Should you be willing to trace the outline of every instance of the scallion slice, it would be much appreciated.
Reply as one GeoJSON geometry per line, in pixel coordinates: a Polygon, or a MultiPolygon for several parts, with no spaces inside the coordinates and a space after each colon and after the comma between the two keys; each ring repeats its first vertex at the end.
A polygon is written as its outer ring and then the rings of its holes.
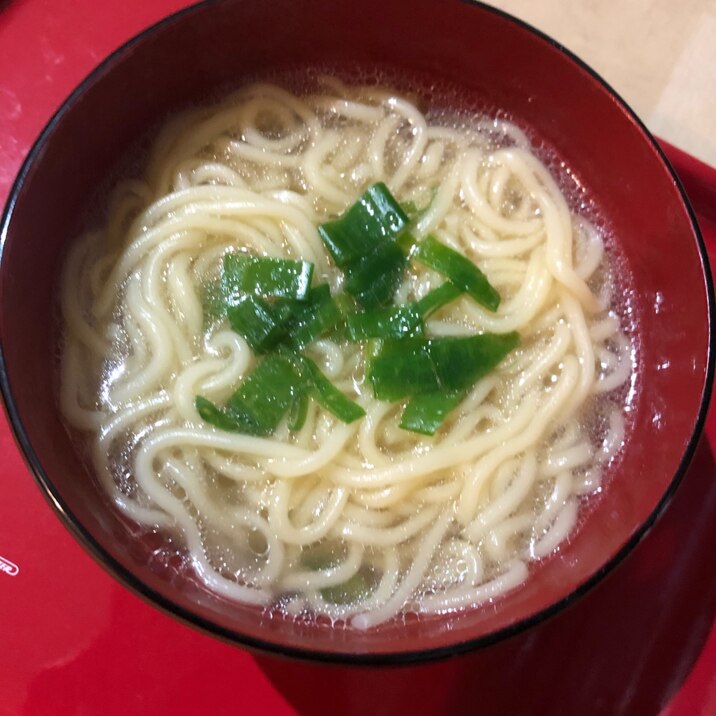
{"type": "Polygon", "coordinates": [[[346,269],[345,291],[355,297],[359,304],[365,308],[370,309],[385,305],[391,301],[401,281],[407,262],[406,256],[396,243],[382,243],[372,253],[359,260],[346,269]]]}
{"type": "Polygon", "coordinates": [[[323,284],[311,289],[304,305],[298,306],[291,322],[289,342],[296,348],[301,349],[335,327],[344,320],[343,305],[331,296],[328,284],[323,284]]]}
{"type": "Polygon", "coordinates": [[[473,336],[436,338],[432,339],[414,338],[384,341],[379,353],[369,363],[369,378],[376,397],[382,400],[398,400],[405,397],[437,391],[458,391],[466,389],[498,365],[503,358],[519,344],[519,335],[515,332],[502,335],[486,333],[473,336]]]}
{"type": "Polygon", "coordinates": [[[430,436],[434,434],[450,412],[460,404],[465,397],[466,391],[457,391],[447,392],[435,391],[414,396],[405,408],[401,417],[400,427],[406,430],[430,436]]]}
{"type": "Polygon", "coordinates": [[[377,183],[367,189],[361,197],[338,219],[322,224],[318,230],[323,241],[338,267],[344,268],[374,251],[376,247],[382,243],[393,241],[407,227],[408,218],[398,202],[394,198],[384,183],[377,183]]]}
{"type": "Polygon", "coordinates": [[[428,236],[418,244],[412,255],[422,263],[444,275],[450,282],[467,293],[481,305],[491,311],[496,311],[500,303],[500,296],[496,289],[491,285],[482,271],[471,261],[463,255],[442,243],[432,236],[428,236]]]}
{"type": "Polygon", "coordinates": [[[309,395],[307,390],[299,390],[294,398],[289,410],[288,421],[288,426],[291,431],[297,431],[303,428],[307,416],[309,400],[309,395]]]}
{"type": "Polygon", "coordinates": [[[350,399],[334,385],[323,373],[314,361],[302,354],[285,352],[285,353],[300,373],[312,396],[317,402],[343,422],[350,423],[366,415],[362,407],[350,399]]]}
{"type": "Polygon", "coordinates": [[[244,337],[251,348],[257,353],[264,353],[271,349],[286,335],[288,320],[291,311],[284,306],[274,307],[262,298],[248,294],[243,294],[236,299],[233,304],[228,306],[226,310],[232,329],[244,337]]]}
{"type": "Polygon", "coordinates": [[[355,342],[367,340],[373,338],[393,338],[398,339],[423,334],[422,316],[415,304],[400,305],[354,314],[346,319],[346,331],[348,339],[355,342]]]}
{"type": "Polygon", "coordinates": [[[427,294],[415,304],[418,311],[424,319],[439,309],[457,299],[464,292],[450,282],[446,282],[434,289],[427,294]]]}
{"type": "Polygon", "coordinates": [[[305,299],[309,291],[314,268],[311,262],[268,257],[258,257],[245,254],[229,253],[224,256],[222,283],[227,302],[231,305],[242,295],[248,293],[259,296],[300,300],[305,299]]]}
{"type": "Polygon", "coordinates": [[[281,354],[272,353],[262,360],[243,382],[229,400],[224,410],[219,408],[202,396],[197,396],[195,403],[198,411],[203,419],[221,429],[259,436],[265,436],[271,434],[292,405],[299,392],[304,390],[303,380],[291,361],[281,354]]]}

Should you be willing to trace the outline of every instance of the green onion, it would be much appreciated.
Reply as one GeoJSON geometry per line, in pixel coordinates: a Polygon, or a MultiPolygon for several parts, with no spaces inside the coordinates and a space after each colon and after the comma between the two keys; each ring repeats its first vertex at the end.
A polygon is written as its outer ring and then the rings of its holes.
{"type": "Polygon", "coordinates": [[[432,290],[415,304],[418,311],[424,319],[433,313],[449,303],[457,299],[463,292],[463,291],[450,282],[446,282],[437,288],[432,290]]]}
{"type": "Polygon", "coordinates": [[[306,303],[299,306],[291,322],[290,331],[290,342],[294,347],[301,349],[338,325],[344,320],[343,304],[330,296],[330,290],[328,284],[322,284],[310,290],[306,303]]]}
{"type": "Polygon", "coordinates": [[[399,338],[423,334],[423,328],[422,315],[414,303],[400,306],[394,306],[356,314],[348,317],[346,321],[346,331],[348,339],[355,342],[362,341],[372,338],[399,338]]]}
{"type": "Polygon", "coordinates": [[[430,354],[428,339],[414,337],[401,340],[389,340],[383,341],[379,351],[369,362],[368,377],[373,387],[375,397],[381,400],[394,401],[413,394],[434,390],[439,387],[430,354]]]}
{"type": "Polygon", "coordinates": [[[409,256],[417,243],[417,240],[410,231],[405,231],[395,241],[396,244],[406,256],[409,256]]]}
{"type": "Polygon", "coordinates": [[[203,419],[221,429],[259,436],[263,436],[271,434],[294,402],[299,392],[304,389],[302,379],[294,367],[292,362],[280,354],[271,354],[262,360],[231,397],[223,410],[215,406],[205,398],[197,396],[195,403],[198,411],[203,419]]]}
{"type": "Polygon", "coordinates": [[[289,344],[297,349],[301,349],[343,321],[344,315],[342,303],[332,298],[327,284],[322,284],[309,292],[306,300],[301,302],[290,299],[277,299],[270,303],[260,297],[249,294],[240,295],[225,310],[233,329],[244,337],[256,353],[264,353],[282,343],[289,344]]]}
{"type": "Polygon", "coordinates": [[[241,431],[241,427],[236,419],[207,399],[202,396],[196,396],[195,400],[195,404],[197,411],[202,419],[211,424],[223,430],[235,432],[241,431]]]}
{"type": "Polygon", "coordinates": [[[401,418],[400,427],[406,430],[427,435],[434,435],[449,413],[461,403],[465,396],[465,391],[442,392],[436,391],[413,396],[404,411],[401,418]]]}
{"type": "Polygon", "coordinates": [[[294,432],[302,429],[304,425],[307,416],[309,400],[309,393],[305,390],[299,390],[294,398],[289,410],[288,421],[289,430],[294,432]]]}
{"type": "Polygon", "coordinates": [[[232,329],[244,337],[251,348],[258,353],[264,353],[271,349],[286,335],[289,310],[287,306],[272,307],[268,302],[259,297],[248,294],[238,296],[233,305],[228,306],[226,310],[232,329]]]}
{"type": "Polygon", "coordinates": [[[262,296],[300,300],[305,299],[309,291],[313,273],[313,264],[309,262],[267,257],[250,256],[245,254],[229,253],[223,257],[223,289],[229,305],[235,303],[242,294],[249,293],[262,296]]]}
{"type": "Polygon", "coordinates": [[[439,287],[433,290],[417,302],[377,309],[351,315],[346,320],[346,334],[349,341],[362,341],[374,338],[384,339],[389,338],[398,339],[413,336],[422,335],[424,328],[423,319],[461,295],[462,291],[448,281],[439,287]]]}
{"type": "Polygon", "coordinates": [[[436,239],[431,235],[418,244],[413,256],[424,264],[442,274],[453,284],[467,293],[476,301],[491,311],[496,311],[500,303],[500,295],[476,265],[464,256],[436,239]]]}
{"type": "Polygon", "coordinates": [[[242,421],[254,427],[253,435],[265,435],[273,432],[296,398],[297,393],[303,389],[302,380],[292,363],[280,354],[270,354],[258,365],[228,401],[227,410],[230,414],[241,416],[242,421]]]}
{"type": "Polygon", "coordinates": [[[374,251],[379,244],[392,241],[405,229],[408,223],[408,217],[383,183],[377,183],[369,188],[340,218],[320,225],[318,229],[322,239],[338,267],[344,268],[374,251]]]}
{"type": "Polygon", "coordinates": [[[285,355],[292,361],[295,368],[301,375],[305,383],[309,388],[311,396],[322,406],[343,422],[350,423],[366,415],[362,407],[350,399],[342,392],[336,388],[311,359],[303,355],[286,351],[285,355]]]}
{"type": "MultiPolygon", "coordinates": [[[[432,436],[449,413],[461,402],[473,384],[498,364],[519,342],[518,333],[425,339],[423,320],[465,292],[490,310],[496,311],[501,298],[481,271],[468,259],[431,236],[418,243],[407,229],[408,217],[383,183],[370,187],[342,217],[319,226],[319,233],[336,264],[345,272],[344,293],[333,297],[327,284],[310,289],[314,267],[308,262],[232,253],[224,255],[222,280],[204,284],[201,292],[206,320],[227,316],[232,328],[243,336],[256,354],[270,352],[243,381],[223,408],[202,397],[195,397],[197,412],[206,421],[221,429],[261,436],[271,434],[286,415],[290,431],[300,430],[305,424],[310,397],[343,422],[350,423],[366,415],[364,409],[338,389],[310,358],[298,352],[323,335],[366,342],[369,381],[378,400],[409,399],[399,424],[405,429],[432,436]],[[402,278],[410,254],[449,280],[416,302],[398,306],[390,305],[402,278]],[[354,299],[365,311],[355,314],[354,299]]],[[[343,585],[326,590],[325,598],[341,604],[356,600],[352,593],[370,588],[361,572],[343,585]]]]}
{"type": "Polygon", "coordinates": [[[466,389],[498,365],[503,358],[519,344],[519,335],[514,332],[502,335],[486,333],[474,336],[437,338],[431,339],[415,338],[385,340],[379,352],[369,363],[369,376],[376,398],[383,400],[398,400],[404,397],[437,391],[458,391],[466,389]]]}
{"type": "Polygon", "coordinates": [[[338,267],[346,273],[345,290],[365,308],[374,308],[385,305],[390,302],[401,280],[407,261],[405,254],[414,241],[409,235],[402,237],[408,223],[408,217],[384,184],[379,183],[370,187],[342,217],[319,226],[319,234],[338,267]]]}
{"type": "Polygon", "coordinates": [[[407,262],[405,255],[395,243],[382,243],[372,253],[364,257],[346,269],[346,277],[345,290],[354,297],[364,308],[371,309],[387,304],[391,301],[401,281],[407,262]]]}

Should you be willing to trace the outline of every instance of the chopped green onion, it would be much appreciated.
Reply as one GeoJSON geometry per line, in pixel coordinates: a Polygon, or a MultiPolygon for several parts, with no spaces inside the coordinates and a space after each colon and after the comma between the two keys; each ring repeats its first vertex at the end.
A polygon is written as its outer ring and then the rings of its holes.
{"type": "Polygon", "coordinates": [[[411,200],[407,200],[400,203],[403,210],[410,220],[412,221],[420,214],[421,210],[417,206],[415,202],[411,200]]]}
{"type": "Polygon", "coordinates": [[[448,281],[439,287],[433,290],[417,302],[394,306],[353,314],[346,319],[346,332],[348,340],[355,341],[361,341],[373,338],[403,338],[422,334],[424,330],[423,319],[461,295],[462,291],[448,281]]]}
{"type": "Polygon", "coordinates": [[[226,309],[228,318],[232,329],[244,337],[251,348],[258,353],[264,353],[271,349],[286,335],[288,319],[286,307],[278,307],[278,311],[261,297],[245,294],[238,297],[235,302],[226,309]]]}
{"type": "Polygon", "coordinates": [[[362,341],[372,338],[400,338],[422,334],[423,330],[422,316],[415,303],[399,306],[394,306],[356,314],[349,316],[346,322],[346,331],[349,341],[362,341]]]}
{"type": "Polygon", "coordinates": [[[290,332],[290,342],[296,348],[301,349],[341,323],[344,319],[343,304],[331,297],[328,284],[322,284],[310,290],[306,303],[299,306],[291,323],[290,332]]]}
{"type": "Polygon", "coordinates": [[[233,329],[244,337],[255,352],[264,353],[282,343],[287,343],[297,349],[301,349],[343,321],[344,317],[342,302],[332,299],[327,283],[310,290],[306,301],[297,301],[290,299],[277,299],[272,303],[251,294],[240,295],[225,309],[233,329]]]}
{"type": "Polygon", "coordinates": [[[241,427],[236,419],[207,399],[202,396],[196,396],[195,401],[195,406],[201,418],[207,422],[222,430],[236,432],[240,431],[241,427]]]}
{"type": "Polygon", "coordinates": [[[409,248],[414,241],[409,235],[405,238],[401,237],[408,223],[408,217],[384,184],[379,183],[370,187],[342,217],[319,226],[319,233],[337,266],[345,271],[346,277],[345,291],[350,294],[365,308],[375,308],[390,302],[401,280],[407,261],[402,245],[409,248]]]}
{"type": "Polygon", "coordinates": [[[375,397],[381,400],[394,401],[410,395],[438,389],[437,379],[429,350],[429,344],[426,339],[417,337],[400,340],[383,340],[380,350],[371,360],[368,367],[368,376],[373,388],[375,397]]]}
{"type": "Polygon", "coordinates": [[[433,313],[449,303],[457,299],[463,292],[463,291],[450,282],[446,282],[430,292],[415,304],[417,309],[423,318],[426,318],[433,313]]]}
{"type": "Polygon", "coordinates": [[[371,309],[387,304],[391,301],[400,283],[407,261],[406,257],[398,246],[394,243],[382,243],[370,254],[357,261],[346,270],[346,277],[345,290],[354,297],[364,308],[371,309]]]}
{"type": "Polygon", "coordinates": [[[229,253],[223,257],[223,288],[229,305],[234,304],[242,294],[249,293],[262,296],[300,300],[305,299],[309,291],[313,273],[313,264],[305,261],[296,261],[278,258],[249,256],[245,254],[229,253]]]}
{"type": "MultiPolygon", "coordinates": [[[[223,408],[198,395],[194,403],[201,418],[221,429],[261,436],[271,434],[287,414],[289,430],[300,430],[305,423],[310,396],[341,421],[350,423],[366,415],[363,408],[340,391],[307,356],[297,352],[324,334],[367,342],[368,377],[378,400],[410,399],[399,424],[405,429],[432,436],[449,413],[461,402],[473,384],[498,364],[519,342],[518,333],[425,339],[423,320],[465,292],[491,311],[497,310],[501,298],[481,271],[467,258],[431,236],[418,243],[407,229],[408,217],[383,183],[370,187],[341,218],[319,226],[319,233],[335,262],[345,272],[344,293],[333,297],[327,284],[310,289],[314,267],[308,262],[231,253],[224,256],[222,280],[203,284],[201,295],[206,319],[227,316],[233,329],[243,335],[256,354],[274,350],[247,376],[223,408]],[[389,305],[401,281],[410,254],[449,280],[416,302],[398,306],[389,305]],[[365,310],[356,314],[353,299],[365,310]]],[[[325,590],[324,598],[339,603],[349,603],[370,588],[361,572],[344,584],[325,590]]],[[[418,208],[407,206],[412,214],[418,208]]]]}
{"type": "Polygon", "coordinates": [[[465,396],[465,391],[442,392],[436,391],[414,396],[404,410],[401,418],[400,427],[406,430],[427,435],[434,435],[449,413],[461,403],[465,396]]]}
{"type": "Polygon", "coordinates": [[[467,337],[450,337],[429,339],[411,338],[401,340],[385,340],[378,355],[369,362],[369,376],[376,398],[383,400],[397,400],[404,397],[437,391],[457,391],[464,390],[497,366],[504,357],[519,344],[519,335],[514,332],[502,335],[486,333],[467,337]]]}
{"type": "Polygon", "coordinates": [[[373,252],[379,244],[393,241],[408,224],[408,217],[383,183],[377,183],[366,190],[362,196],[339,218],[319,226],[319,233],[328,250],[339,268],[345,268],[354,262],[373,252]]]}
{"type": "Polygon", "coordinates": [[[336,388],[311,359],[301,354],[285,352],[300,373],[312,396],[317,402],[343,422],[350,423],[366,415],[362,407],[350,399],[342,392],[336,388]]]}
{"type": "Polygon", "coordinates": [[[299,390],[294,398],[289,410],[288,423],[289,430],[294,432],[302,429],[305,423],[308,411],[309,395],[306,390],[299,390]]]}
{"type": "Polygon", "coordinates": [[[476,265],[463,255],[442,243],[432,236],[428,236],[418,244],[413,256],[424,264],[444,275],[453,284],[467,293],[476,301],[491,311],[496,311],[500,303],[500,295],[476,265]]]}
{"type": "Polygon", "coordinates": [[[408,257],[417,243],[417,240],[414,236],[410,231],[405,231],[397,238],[395,242],[400,248],[403,253],[408,257]]]}
{"type": "Polygon", "coordinates": [[[299,392],[303,390],[302,379],[289,359],[280,354],[271,354],[262,360],[231,397],[224,409],[218,408],[202,396],[197,396],[195,402],[197,410],[203,419],[221,429],[259,436],[264,436],[272,433],[295,400],[299,392]]]}
{"type": "Polygon", "coordinates": [[[303,390],[302,379],[291,362],[281,354],[270,354],[254,369],[228,401],[226,410],[232,415],[241,417],[241,423],[250,426],[251,430],[244,430],[257,435],[266,435],[273,432],[294,401],[299,391],[303,390]]]}

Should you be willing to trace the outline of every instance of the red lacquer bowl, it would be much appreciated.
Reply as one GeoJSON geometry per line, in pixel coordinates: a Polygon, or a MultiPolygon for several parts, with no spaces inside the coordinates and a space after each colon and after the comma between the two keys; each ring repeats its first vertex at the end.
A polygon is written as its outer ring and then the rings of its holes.
{"type": "Polygon", "coordinates": [[[66,525],[101,564],[126,585],[175,617],[230,641],[283,654],[332,661],[387,663],[432,658],[486,645],[527,628],[569,604],[607,574],[645,534],[672,495],[691,458],[704,421],[712,380],[713,291],[703,243],[685,196],[658,146],[636,117],[593,72],[551,40],[492,8],[453,0],[367,0],[356,4],[303,0],[222,0],[197,5],[156,25],[120,49],[91,74],[63,105],[36,142],[15,184],[3,218],[0,269],[1,387],[13,430],[39,484],[66,525]],[[501,108],[563,158],[599,205],[615,233],[635,289],[630,303],[639,326],[638,379],[629,440],[624,457],[580,531],[553,558],[536,568],[527,583],[494,604],[457,615],[386,625],[365,633],[298,624],[220,600],[190,582],[171,581],[146,566],[146,545],[136,542],[127,524],[113,512],[71,443],[58,411],[55,365],[58,348],[56,283],[68,242],[75,237],[92,197],[130,149],[167,115],[269,71],[318,64],[350,73],[357,66],[380,66],[459,86],[466,97],[486,107],[501,108]]]}

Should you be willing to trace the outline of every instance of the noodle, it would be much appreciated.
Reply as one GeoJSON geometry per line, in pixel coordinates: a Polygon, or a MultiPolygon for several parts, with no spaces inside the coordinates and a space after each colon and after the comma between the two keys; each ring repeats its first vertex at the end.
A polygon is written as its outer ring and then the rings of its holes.
{"type": "MultiPolygon", "coordinates": [[[[428,614],[468,608],[512,590],[528,577],[528,564],[557,550],[579,522],[580,495],[597,490],[605,467],[619,453],[626,431],[619,390],[633,372],[630,342],[607,300],[611,281],[601,234],[585,217],[573,215],[554,178],[531,150],[527,136],[509,121],[425,114],[410,100],[378,87],[345,86],[328,78],[315,93],[299,95],[269,84],[248,85],[219,106],[190,112],[170,122],[155,142],[145,177],[117,185],[104,228],[76,242],[66,262],[61,301],[64,329],[60,406],[70,426],[86,432],[98,477],[121,511],[147,528],[180,534],[188,568],[216,593],[250,604],[280,605],[291,615],[324,615],[366,630],[409,609],[428,614]],[[366,418],[347,425],[312,403],[302,429],[292,434],[283,423],[270,438],[223,432],[200,420],[193,401],[198,393],[222,404],[257,362],[245,341],[224,322],[205,324],[200,287],[217,276],[223,255],[232,249],[314,262],[316,277],[338,292],[344,279],[327,257],[316,226],[344,211],[370,183],[383,180],[398,199],[422,207],[413,231],[419,240],[429,233],[473,260],[499,291],[503,301],[495,314],[463,296],[426,322],[432,336],[519,332],[523,343],[475,387],[432,438],[399,429],[399,406],[375,400],[365,374],[365,350],[326,337],[306,349],[333,383],[366,409],[366,418]]],[[[430,270],[412,264],[396,295],[398,302],[418,300],[444,280],[430,270]]]]}

